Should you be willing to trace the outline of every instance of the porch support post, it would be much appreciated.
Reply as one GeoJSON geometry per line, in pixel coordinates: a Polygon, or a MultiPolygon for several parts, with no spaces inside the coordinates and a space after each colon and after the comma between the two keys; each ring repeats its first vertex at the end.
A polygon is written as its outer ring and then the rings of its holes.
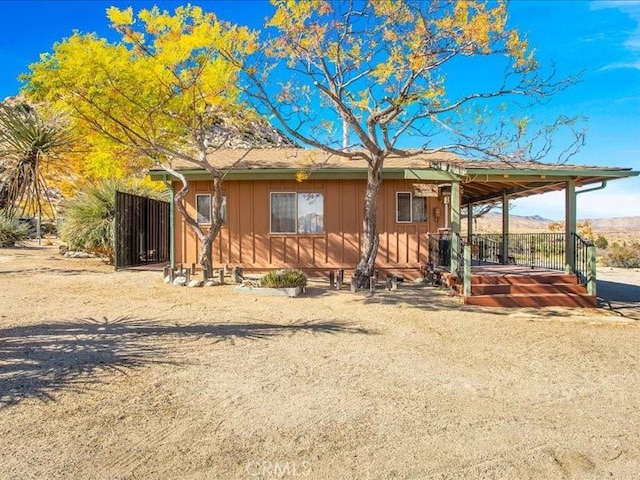
{"type": "Polygon", "coordinates": [[[463,292],[463,296],[468,297],[472,295],[471,288],[471,245],[468,244],[464,246],[464,265],[463,292]]]}
{"type": "Polygon", "coordinates": [[[596,288],[596,249],[595,245],[591,245],[587,247],[587,264],[586,281],[586,285],[587,293],[590,295],[596,296],[597,293],[596,288]]]}
{"type": "Polygon", "coordinates": [[[470,244],[472,243],[473,231],[473,214],[472,210],[473,204],[469,203],[467,206],[467,243],[470,244]]]}
{"type": "Polygon", "coordinates": [[[505,190],[503,190],[502,199],[502,260],[502,264],[508,264],[508,254],[509,250],[508,246],[509,228],[509,198],[505,190]]]}
{"type": "Polygon", "coordinates": [[[565,262],[566,268],[572,272],[575,272],[576,267],[575,248],[575,241],[572,235],[573,233],[577,233],[577,225],[575,180],[571,179],[566,181],[565,198],[565,262]]]}
{"type": "Polygon", "coordinates": [[[451,273],[454,274],[458,271],[458,260],[461,252],[459,251],[460,247],[460,213],[461,207],[460,182],[452,182],[451,187],[451,203],[450,201],[451,215],[451,273]]]}
{"type": "Polygon", "coordinates": [[[169,220],[170,230],[169,228],[170,246],[170,262],[172,271],[175,270],[175,202],[173,185],[171,182],[170,187],[170,199],[169,212],[170,216],[169,220]]]}

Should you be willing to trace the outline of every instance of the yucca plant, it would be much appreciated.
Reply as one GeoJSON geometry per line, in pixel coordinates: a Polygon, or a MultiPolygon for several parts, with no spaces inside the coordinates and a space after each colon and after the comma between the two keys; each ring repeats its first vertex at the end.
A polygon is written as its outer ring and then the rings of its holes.
{"type": "Polygon", "coordinates": [[[65,203],[64,221],[60,232],[62,240],[68,244],[71,249],[104,255],[112,264],[114,256],[115,195],[117,191],[149,197],[159,197],[159,193],[141,182],[136,180],[108,179],[99,182],[87,188],[65,203]]]}
{"type": "Polygon", "coordinates": [[[293,288],[306,286],[307,282],[307,276],[299,270],[291,269],[280,269],[282,270],[272,271],[263,276],[260,283],[261,287],[272,288],[293,288]]]}
{"type": "Polygon", "coordinates": [[[67,151],[74,139],[69,128],[62,118],[45,118],[32,107],[24,102],[15,104],[0,104],[0,208],[6,217],[13,218],[18,214],[22,216],[30,214],[41,215],[45,212],[52,213],[44,171],[54,164],[61,164],[61,154],[67,151]]]}

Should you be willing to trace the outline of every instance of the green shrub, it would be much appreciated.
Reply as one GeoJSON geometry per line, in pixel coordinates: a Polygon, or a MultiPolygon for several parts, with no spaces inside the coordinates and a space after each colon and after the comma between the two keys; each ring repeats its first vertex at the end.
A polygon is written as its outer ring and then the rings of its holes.
{"type": "Polygon", "coordinates": [[[18,243],[29,239],[30,235],[29,226],[26,224],[20,224],[13,220],[0,215],[0,247],[10,247],[14,246],[18,243]]]}
{"type": "Polygon", "coordinates": [[[64,221],[60,229],[61,239],[68,244],[70,249],[94,253],[107,256],[112,263],[114,256],[115,192],[119,191],[149,197],[157,197],[158,193],[143,185],[139,182],[128,180],[104,180],[87,188],[65,203],[64,221]]]}
{"type": "Polygon", "coordinates": [[[261,287],[272,288],[293,288],[306,286],[307,282],[307,277],[302,271],[291,269],[281,269],[283,270],[273,271],[268,273],[262,277],[260,283],[261,287]]]}
{"type": "Polygon", "coordinates": [[[597,248],[600,249],[606,249],[608,246],[608,241],[603,235],[599,235],[596,239],[594,243],[597,248]]]}
{"type": "Polygon", "coordinates": [[[626,268],[640,268],[640,244],[625,245],[626,243],[621,246],[615,243],[614,243],[603,258],[603,263],[605,266],[626,268]]]}

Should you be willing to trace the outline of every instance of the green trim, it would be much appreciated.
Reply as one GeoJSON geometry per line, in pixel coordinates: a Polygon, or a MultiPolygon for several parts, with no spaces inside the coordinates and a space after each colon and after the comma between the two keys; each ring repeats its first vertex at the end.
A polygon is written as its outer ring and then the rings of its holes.
{"type": "Polygon", "coordinates": [[[541,176],[552,177],[608,177],[623,178],[637,176],[640,172],[629,169],[598,169],[595,167],[592,169],[564,169],[560,170],[548,169],[501,169],[479,168],[467,168],[465,172],[467,176],[502,176],[507,175],[520,178],[524,176],[532,176],[540,178],[541,176]]]}
{"type": "MultiPolygon", "coordinates": [[[[629,169],[589,169],[581,168],[573,170],[564,169],[560,170],[537,168],[520,169],[488,168],[463,168],[455,165],[443,164],[440,168],[382,168],[382,178],[389,180],[410,180],[444,182],[462,181],[466,183],[476,182],[483,183],[535,182],[552,184],[556,182],[566,182],[575,179],[581,186],[610,179],[626,178],[638,176],[640,172],[629,169]]],[[[235,169],[228,172],[224,179],[240,181],[265,180],[295,180],[300,168],[255,168],[253,169],[235,169]]],[[[367,168],[320,168],[309,173],[309,180],[367,180],[367,168]]],[[[212,179],[210,173],[203,169],[184,169],[178,171],[192,181],[212,179]]],[[[176,180],[161,170],[153,170],[149,172],[151,180],[176,180]]],[[[510,193],[519,193],[524,189],[513,189],[510,193]]]]}
{"type": "Polygon", "coordinates": [[[596,268],[597,270],[596,253],[596,249],[595,245],[591,245],[587,247],[587,262],[586,283],[587,293],[590,295],[597,296],[596,268]]]}
{"type": "Polygon", "coordinates": [[[565,264],[569,266],[571,272],[575,272],[576,267],[575,248],[574,238],[571,234],[577,232],[577,207],[576,186],[575,181],[570,180],[566,182],[565,191],[565,264]]]}
{"type": "Polygon", "coordinates": [[[415,180],[427,180],[447,182],[455,181],[459,181],[460,177],[454,173],[448,172],[442,170],[426,169],[415,169],[409,168],[407,169],[403,169],[404,175],[404,179],[415,180]]]}
{"type": "Polygon", "coordinates": [[[459,251],[461,245],[460,238],[461,224],[460,226],[461,214],[461,190],[459,182],[452,182],[451,187],[450,205],[451,231],[451,245],[450,249],[451,257],[451,272],[453,275],[457,275],[459,264],[459,256],[462,252],[459,251]]]}
{"type": "Polygon", "coordinates": [[[464,267],[463,270],[463,297],[469,297],[472,295],[471,286],[471,262],[472,264],[471,246],[466,244],[463,248],[464,267]]]}
{"type": "MultiPolygon", "coordinates": [[[[300,169],[248,169],[246,170],[232,170],[225,176],[225,180],[247,181],[262,180],[296,180],[296,176],[300,169]]],[[[367,180],[367,169],[321,169],[310,172],[308,180],[367,180]]],[[[178,170],[178,172],[184,175],[187,179],[192,181],[203,180],[211,180],[211,174],[204,170],[178,170]]],[[[382,179],[405,179],[405,169],[384,169],[382,173],[382,179]]],[[[162,180],[165,172],[154,170],[149,173],[151,180],[162,180]]],[[[178,179],[172,178],[171,180],[175,181],[178,179]]]]}

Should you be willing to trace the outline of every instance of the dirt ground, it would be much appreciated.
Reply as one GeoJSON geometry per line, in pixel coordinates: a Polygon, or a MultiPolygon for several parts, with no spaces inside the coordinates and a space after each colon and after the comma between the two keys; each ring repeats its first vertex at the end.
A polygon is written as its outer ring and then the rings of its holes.
{"type": "Polygon", "coordinates": [[[197,289],[163,285],[160,272],[114,272],[98,260],[61,258],[55,246],[0,250],[0,479],[164,479],[297,478],[330,479],[460,478],[561,479],[640,478],[640,321],[607,310],[533,309],[485,309],[465,307],[444,292],[425,285],[401,285],[398,292],[380,292],[375,295],[330,291],[320,283],[312,285],[305,296],[294,299],[239,293],[231,285],[197,289]]]}

